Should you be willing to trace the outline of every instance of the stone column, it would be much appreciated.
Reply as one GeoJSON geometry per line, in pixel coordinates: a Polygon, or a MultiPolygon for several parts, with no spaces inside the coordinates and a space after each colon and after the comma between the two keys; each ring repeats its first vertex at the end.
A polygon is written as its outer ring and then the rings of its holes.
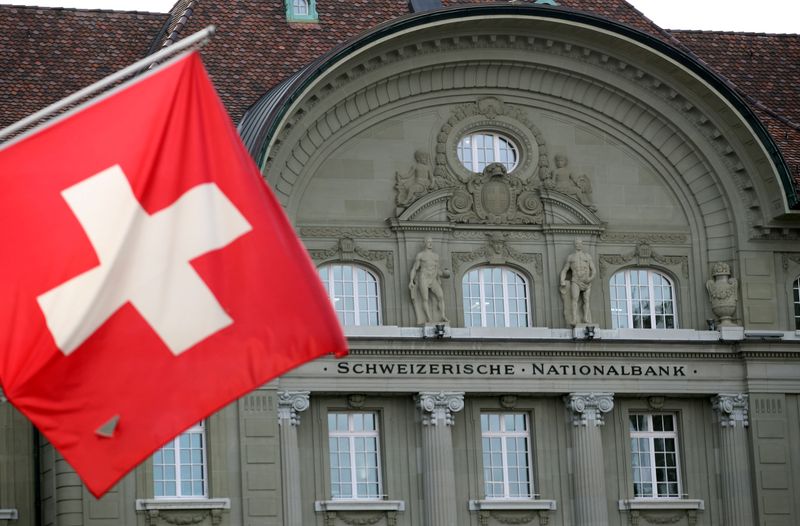
{"type": "Polygon", "coordinates": [[[417,397],[417,404],[421,414],[422,427],[423,484],[425,508],[425,526],[457,526],[457,506],[455,492],[455,477],[451,427],[454,423],[454,413],[464,409],[464,392],[420,392],[417,397]]]}
{"type": "Polygon", "coordinates": [[[613,407],[613,393],[571,393],[564,398],[570,413],[572,424],[573,463],[575,526],[608,526],[607,498],[604,471],[604,458],[600,427],[604,425],[603,414],[609,412],[613,407]]]}
{"type": "Polygon", "coordinates": [[[748,420],[748,396],[743,394],[719,394],[711,399],[715,422],[720,425],[720,464],[722,495],[723,523],[727,526],[749,526],[756,523],[754,515],[752,477],[747,434],[748,420]]]}
{"type": "Polygon", "coordinates": [[[288,526],[303,526],[302,519],[302,510],[301,491],[299,449],[297,431],[300,421],[299,412],[305,411],[310,405],[309,399],[310,391],[278,391],[278,413],[280,432],[281,472],[283,496],[283,525],[288,526]]]}

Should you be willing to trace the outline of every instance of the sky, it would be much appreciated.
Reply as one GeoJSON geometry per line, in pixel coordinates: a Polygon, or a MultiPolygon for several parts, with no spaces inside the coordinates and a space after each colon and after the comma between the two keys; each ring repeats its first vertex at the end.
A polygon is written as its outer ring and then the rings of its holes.
{"type": "MultiPolygon", "coordinates": [[[[660,26],[669,29],[699,29],[779,33],[800,33],[800,0],[628,0],[636,7],[660,26]]],[[[132,10],[158,12],[168,12],[175,0],[0,0],[0,4],[23,4],[53,7],[57,6],[70,7],[132,10]]]]}

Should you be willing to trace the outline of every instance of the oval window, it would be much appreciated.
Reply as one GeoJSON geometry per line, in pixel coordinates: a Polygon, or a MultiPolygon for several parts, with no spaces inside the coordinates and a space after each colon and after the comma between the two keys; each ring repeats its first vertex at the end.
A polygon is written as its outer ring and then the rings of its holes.
{"type": "Polygon", "coordinates": [[[503,164],[509,173],[517,166],[519,157],[517,146],[509,138],[494,132],[480,131],[463,136],[459,141],[457,148],[457,155],[464,167],[473,172],[482,172],[487,165],[496,162],[503,164]]]}

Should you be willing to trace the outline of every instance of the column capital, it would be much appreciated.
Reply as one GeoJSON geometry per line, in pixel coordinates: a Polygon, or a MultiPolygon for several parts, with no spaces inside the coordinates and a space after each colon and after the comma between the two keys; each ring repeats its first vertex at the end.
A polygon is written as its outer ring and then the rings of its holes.
{"type": "Polygon", "coordinates": [[[588,426],[590,422],[595,426],[600,426],[604,425],[603,413],[606,413],[612,410],[614,405],[613,399],[614,393],[592,393],[571,393],[564,397],[564,400],[571,413],[572,422],[574,426],[588,426]]]}
{"type": "Polygon", "coordinates": [[[421,412],[423,425],[437,425],[441,422],[452,427],[454,421],[453,413],[460,411],[464,408],[464,392],[420,392],[416,397],[417,405],[421,412]]]}
{"type": "Polygon", "coordinates": [[[310,404],[310,391],[278,391],[278,412],[279,424],[287,423],[293,426],[299,426],[300,422],[300,417],[298,413],[307,410],[310,404]]]}
{"type": "Polygon", "coordinates": [[[748,395],[740,393],[736,394],[719,394],[711,398],[712,405],[712,409],[717,420],[723,428],[729,427],[734,429],[738,425],[745,427],[749,427],[749,404],[748,395]]]}

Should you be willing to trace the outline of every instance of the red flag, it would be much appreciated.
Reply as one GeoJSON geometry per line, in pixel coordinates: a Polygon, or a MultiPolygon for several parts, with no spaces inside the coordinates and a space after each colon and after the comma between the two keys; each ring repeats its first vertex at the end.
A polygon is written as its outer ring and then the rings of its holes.
{"type": "Polygon", "coordinates": [[[326,353],[346,354],[346,342],[311,262],[238,137],[195,52],[23,140],[0,151],[0,224],[4,225],[0,267],[0,381],[9,400],[30,419],[74,467],[92,493],[98,497],[141,461],[175,435],[243,394],[298,365],[326,353]]]}

